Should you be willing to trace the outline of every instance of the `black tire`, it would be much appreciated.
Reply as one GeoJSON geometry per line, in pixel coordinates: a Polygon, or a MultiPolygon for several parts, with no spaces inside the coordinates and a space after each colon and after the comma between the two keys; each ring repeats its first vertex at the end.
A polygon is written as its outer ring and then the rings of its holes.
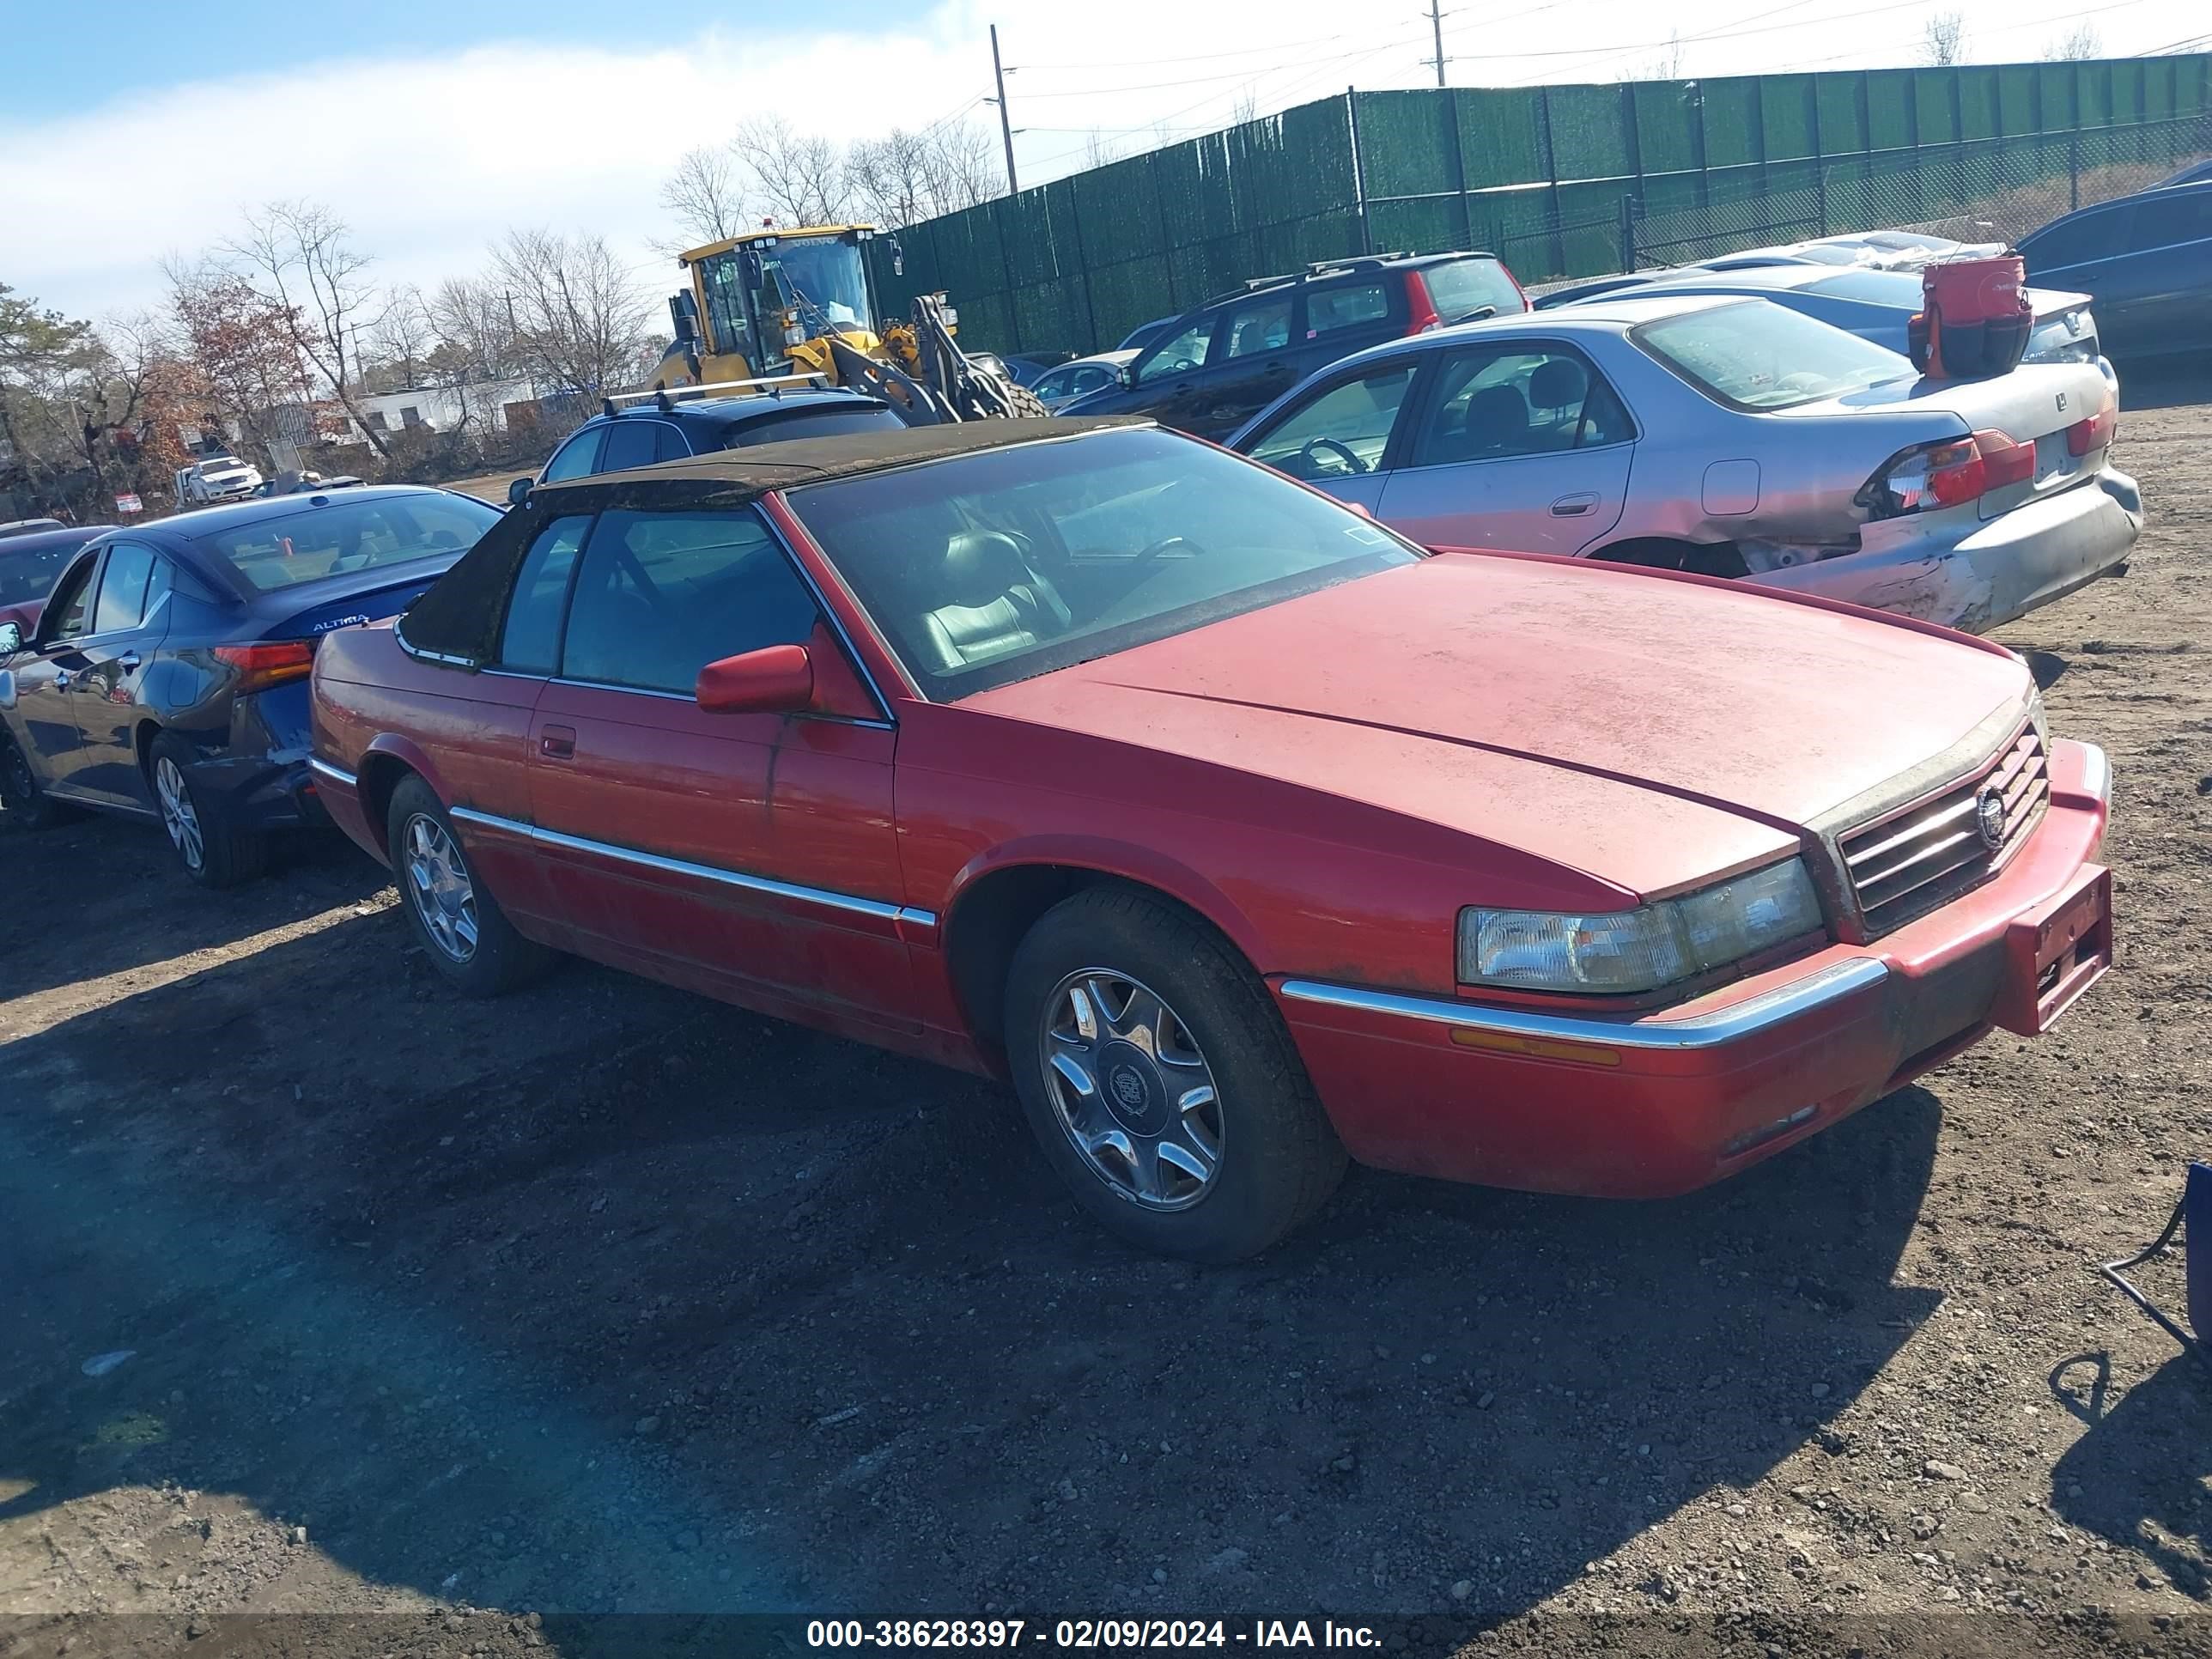
{"type": "Polygon", "coordinates": [[[555,952],[519,933],[465,860],[448,813],[421,777],[410,775],[395,787],[387,811],[386,836],[393,877],[410,927],[431,963],[451,985],[471,997],[491,998],[542,976],[556,960],[555,952]],[[412,857],[418,825],[445,861],[443,874],[457,874],[466,887],[464,898],[447,884],[441,896],[437,861],[412,857]],[[464,915],[474,933],[471,940],[457,921],[464,915]],[[443,900],[453,898],[459,909],[447,910],[443,900]],[[429,917],[434,906],[439,920],[429,917]]]}
{"type": "MultiPolygon", "coordinates": [[[[1110,885],[1085,889],[1047,912],[1020,944],[1011,967],[1006,994],[1006,1052],[1020,1101],[1048,1161],[1088,1210],[1121,1238],[1152,1252],[1216,1264],[1245,1259],[1273,1245],[1319,1208],[1339,1183],[1348,1161],[1264,985],[1225,939],[1171,904],[1135,888],[1110,885]],[[1059,1103],[1080,1093],[1048,1072],[1048,1033],[1074,1005],[1065,1000],[1066,982],[1091,968],[1155,995],[1169,1013],[1141,1054],[1176,1047],[1197,1056],[1218,1100],[1211,1127],[1215,1155],[1211,1175],[1174,1209],[1137,1194],[1134,1169],[1115,1155],[1080,1151],[1059,1103]],[[1127,1182],[1109,1171],[1130,1169],[1127,1182]]],[[[1121,1057],[1094,1067],[1093,1089],[1126,1146],[1158,1151],[1167,1135],[1145,1135],[1139,1126],[1173,1117],[1168,1101],[1188,1075],[1164,1082],[1174,1066],[1147,1073],[1123,1063],[1131,1045],[1115,1040],[1121,1057]],[[1107,1103],[1110,1092],[1126,1105],[1145,1092],[1146,1102],[1130,1115],[1107,1103]]]]}
{"type": "Polygon", "coordinates": [[[155,737],[148,756],[149,782],[170,845],[186,876],[212,890],[228,889],[259,877],[267,868],[270,843],[266,834],[237,829],[228,821],[222,802],[204,792],[194,792],[191,776],[199,754],[187,740],[172,732],[155,737]]]}
{"type": "Polygon", "coordinates": [[[0,823],[31,831],[47,828],[68,817],[68,808],[46,792],[33,767],[8,730],[0,726],[0,823]]]}

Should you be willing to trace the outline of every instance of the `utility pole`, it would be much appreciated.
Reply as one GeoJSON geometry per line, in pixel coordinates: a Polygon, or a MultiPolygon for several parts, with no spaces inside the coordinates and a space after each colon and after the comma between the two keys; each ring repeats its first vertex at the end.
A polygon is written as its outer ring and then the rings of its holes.
{"type": "Polygon", "coordinates": [[[1441,30],[1441,0],[1431,0],[1431,17],[1434,40],[1435,55],[1432,60],[1436,70],[1437,88],[1442,88],[1446,86],[1445,65],[1448,61],[1444,55],[1441,30]]]}
{"type": "Polygon", "coordinates": [[[1004,77],[996,27],[994,23],[989,28],[997,96],[994,100],[1000,116],[1009,194],[1018,194],[1018,188],[1012,138],[1012,135],[1005,89],[1004,77]]]}

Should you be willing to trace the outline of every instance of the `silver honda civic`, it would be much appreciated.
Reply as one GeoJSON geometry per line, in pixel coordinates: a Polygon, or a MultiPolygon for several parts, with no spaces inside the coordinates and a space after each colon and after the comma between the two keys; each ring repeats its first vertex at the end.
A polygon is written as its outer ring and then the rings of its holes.
{"type": "Polygon", "coordinates": [[[1284,395],[1229,440],[1231,447],[1353,504],[1420,544],[1579,556],[1732,577],[1810,592],[1978,633],[1999,625],[2123,566],[2143,520],[2138,486],[2111,463],[2118,391],[2094,363],[2033,364],[1980,381],[1923,381],[1899,354],[1760,298],[1621,295],[1548,312],[1491,319],[1395,341],[1331,364],[1284,395]]]}

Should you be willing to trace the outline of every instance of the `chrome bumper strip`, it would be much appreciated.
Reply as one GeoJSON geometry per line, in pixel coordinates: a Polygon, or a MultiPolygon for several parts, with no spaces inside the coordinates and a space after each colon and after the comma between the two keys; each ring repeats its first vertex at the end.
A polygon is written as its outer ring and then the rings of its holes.
{"type": "Polygon", "coordinates": [[[333,783],[342,785],[349,789],[357,788],[357,779],[356,775],[311,756],[307,762],[310,770],[333,783]]]}
{"type": "Polygon", "coordinates": [[[1595,1019],[1367,990],[1304,980],[1285,981],[1280,990],[1285,999],[1500,1034],[1592,1042],[1640,1050],[1680,1051],[1702,1049],[1734,1042],[1806,1014],[1830,1002],[1885,983],[1889,975],[1886,964],[1873,957],[1854,957],[1727,1007],[1681,1018],[1595,1019]]]}
{"type": "Polygon", "coordinates": [[[807,902],[912,927],[935,927],[938,919],[934,913],[842,893],[803,886],[672,858],[554,831],[464,807],[447,809],[456,821],[512,835],[545,846],[557,847],[641,867],[708,881],[763,895],[807,902]]]}

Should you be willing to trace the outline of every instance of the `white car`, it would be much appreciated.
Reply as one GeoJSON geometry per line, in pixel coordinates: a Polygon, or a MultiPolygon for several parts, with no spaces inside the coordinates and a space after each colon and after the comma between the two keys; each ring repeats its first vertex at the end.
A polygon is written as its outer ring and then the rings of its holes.
{"type": "Polygon", "coordinates": [[[205,457],[175,473],[175,493],[179,506],[198,506],[246,499],[253,495],[264,481],[258,469],[235,457],[225,454],[205,457]]]}
{"type": "Polygon", "coordinates": [[[1049,411],[1055,411],[1080,396],[1117,384],[1120,369],[1139,355],[1139,349],[1118,349],[1076,359],[1059,365],[1040,376],[1030,388],[1049,411]]]}

